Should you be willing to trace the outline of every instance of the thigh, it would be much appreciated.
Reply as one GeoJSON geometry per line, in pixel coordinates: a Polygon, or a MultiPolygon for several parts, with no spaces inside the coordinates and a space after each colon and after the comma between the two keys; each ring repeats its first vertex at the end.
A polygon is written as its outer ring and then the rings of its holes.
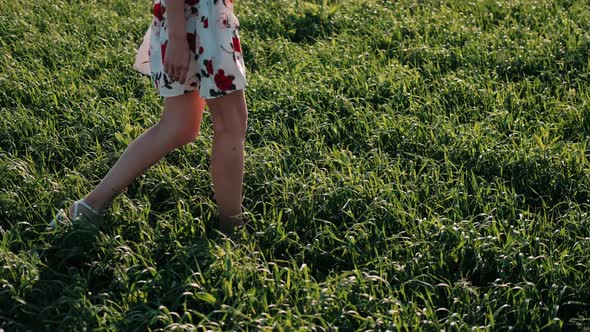
{"type": "Polygon", "coordinates": [[[198,128],[200,125],[205,105],[205,101],[200,97],[197,91],[193,91],[177,96],[164,98],[164,108],[160,122],[166,124],[171,123],[185,125],[190,124],[198,128]]]}

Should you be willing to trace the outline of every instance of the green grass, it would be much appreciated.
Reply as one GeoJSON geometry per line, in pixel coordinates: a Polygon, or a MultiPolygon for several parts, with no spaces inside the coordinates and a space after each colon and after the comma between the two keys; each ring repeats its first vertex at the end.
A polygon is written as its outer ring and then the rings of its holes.
{"type": "Polygon", "coordinates": [[[215,230],[215,210],[208,164],[212,135],[210,116],[205,115],[201,136],[194,143],[175,151],[137,180],[114,203],[99,234],[79,228],[49,236],[43,230],[54,210],[84,195],[100,180],[130,141],[158,120],[162,103],[147,79],[131,69],[135,51],[150,21],[149,1],[0,1],[0,319],[3,330],[165,330],[201,328],[215,330],[306,330],[483,331],[590,330],[590,146],[590,2],[586,0],[361,1],[239,0],[236,5],[249,79],[247,98],[250,110],[244,200],[250,232],[238,241],[223,238],[215,230]]]}

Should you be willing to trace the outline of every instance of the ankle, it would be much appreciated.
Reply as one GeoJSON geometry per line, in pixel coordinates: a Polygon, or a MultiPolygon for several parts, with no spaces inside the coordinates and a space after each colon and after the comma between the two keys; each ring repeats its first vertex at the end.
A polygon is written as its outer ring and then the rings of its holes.
{"type": "Polygon", "coordinates": [[[84,215],[94,217],[103,215],[105,210],[102,206],[98,206],[87,198],[83,198],[73,203],[68,210],[68,216],[71,218],[75,218],[79,216],[84,215]],[[75,212],[77,204],[77,214],[75,212]]]}
{"type": "Polygon", "coordinates": [[[238,229],[244,225],[242,214],[236,214],[238,215],[228,216],[219,216],[219,227],[222,232],[226,234],[232,234],[238,229]]]}
{"type": "Polygon", "coordinates": [[[110,205],[114,199],[112,198],[108,200],[100,199],[96,198],[92,195],[89,195],[81,200],[85,201],[84,202],[97,211],[103,211],[107,209],[110,205]]]}

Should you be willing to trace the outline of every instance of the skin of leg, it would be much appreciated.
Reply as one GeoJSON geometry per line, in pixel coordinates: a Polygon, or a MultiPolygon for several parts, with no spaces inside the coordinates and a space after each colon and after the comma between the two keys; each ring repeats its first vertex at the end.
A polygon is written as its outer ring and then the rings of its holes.
{"type": "MultiPolygon", "coordinates": [[[[158,123],[150,128],[132,142],[125,150],[97,187],[84,198],[85,202],[95,209],[103,209],[111,202],[114,197],[122,191],[138,176],[174,149],[191,142],[198,136],[205,102],[195,91],[180,96],[164,98],[164,108],[161,118],[158,123]]],[[[72,217],[73,211],[73,205],[69,212],[72,217]]],[[[80,207],[82,215],[84,208],[80,207]]]]}
{"type": "Polygon", "coordinates": [[[239,90],[224,96],[206,100],[208,106],[211,113],[214,133],[211,163],[213,185],[219,212],[220,229],[224,232],[231,233],[234,227],[242,224],[241,213],[241,206],[244,165],[244,144],[247,125],[248,114],[245,97],[243,90],[239,90]]]}

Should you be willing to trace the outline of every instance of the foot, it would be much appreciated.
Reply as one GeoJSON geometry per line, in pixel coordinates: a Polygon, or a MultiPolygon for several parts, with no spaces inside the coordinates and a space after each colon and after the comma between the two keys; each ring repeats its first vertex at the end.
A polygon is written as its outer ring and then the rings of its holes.
{"type": "Polygon", "coordinates": [[[228,235],[232,235],[237,231],[243,227],[244,225],[243,219],[241,215],[236,215],[238,216],[220,217],[219,222],[219,228],[224,234],[228,235]]]}
{"type": "Polygon", "coordinates": [[[101,216],[105,213],[100,209],[96,209],[91,206],[83,200],[75,201],[69,209],[68,217],[72,220],[82,217],[86,217],[88,219],[93,219],[101,216]]]}
{"type": "Polygon", "coordinates": [[[52,230],[56,228],[58,224],[72,224],[72,222],[77,222],[83,219],[89,221],[96,226],[98,226],[100,219],[104,214],[104,210],[97,210],[92,207],[88,204],[82,199],[77,201],[72,205],[67,213],[62,209],[59,210],[54,217],[47,227],[48,230],[52,230]]]}

